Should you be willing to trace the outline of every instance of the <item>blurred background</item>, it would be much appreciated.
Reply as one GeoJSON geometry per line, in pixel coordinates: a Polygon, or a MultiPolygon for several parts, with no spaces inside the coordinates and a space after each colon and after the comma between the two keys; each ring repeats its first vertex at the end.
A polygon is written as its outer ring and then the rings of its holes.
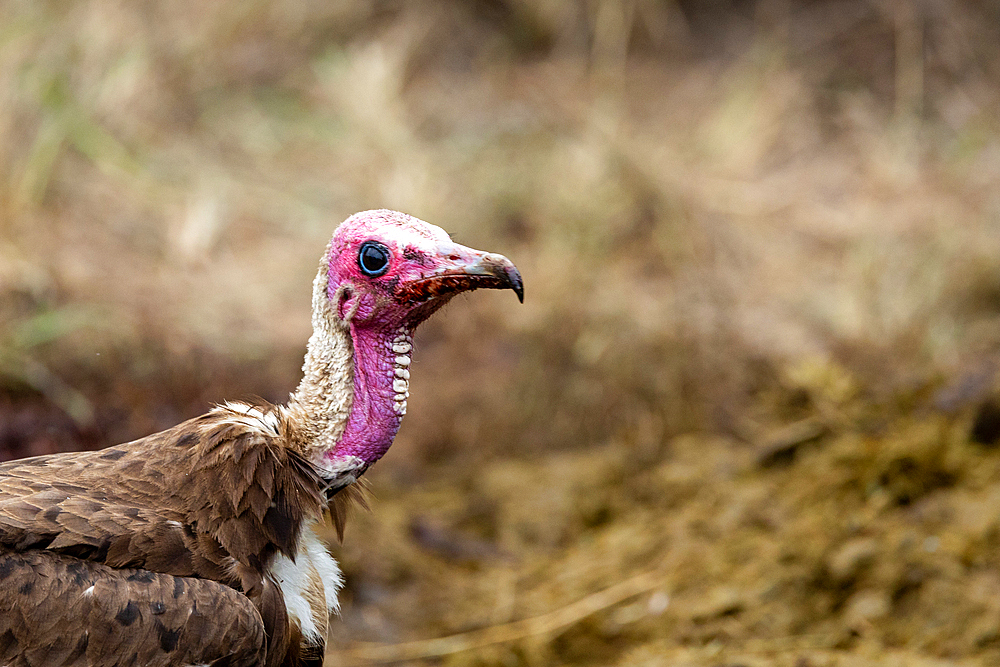
{"type": "Polygon", "coordinates": [[[989,0],[287,0],[231,2],[84,0],[0,0],[0,456],[10,458],[124,442],[172,425],[224,400],[254,395],[281,402],[296,385],[309,327],[310,285],[320,255],[335,225],[358,209],[394,207],[445,227],[461,243],[506,254],[522,268],[527,290],[523,307],[509,293],[481,292],[458,299],[418,331],[409,414],[390,454],[370,473],[371,512],[354,512],[343,545],[332,545],[348,576],[327,664],[560,665],[866,665],[997,664],[1000,650],[1000,7],[989,0]]]}

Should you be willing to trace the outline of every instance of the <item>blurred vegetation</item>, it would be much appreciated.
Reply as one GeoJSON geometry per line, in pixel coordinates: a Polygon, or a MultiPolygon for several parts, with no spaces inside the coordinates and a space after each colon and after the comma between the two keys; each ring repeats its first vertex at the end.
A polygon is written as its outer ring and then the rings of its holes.
{"type": "Polygon", "coordinates": [[[390,455],[372,472],[373,512],[356,515],[338,552],[349,579],[329,665],[398,660],[455,665],[781,665],[995,663],[1000,659],[1000,356],[1000,9],[976,0],[539,0],[162,3],[0,0],[0,454],[10,457],[118,443],[172,425],[215,402],[250,394],[281,402],[295,385],[309,326],[309,287],[317,258],[336,224],[357,209],[395,207],[445,227],[464,243],[505,253],[521,267],[527,284],[526,304],[492,292],[461,299],[418,332],[410,414],[390,455]]]}

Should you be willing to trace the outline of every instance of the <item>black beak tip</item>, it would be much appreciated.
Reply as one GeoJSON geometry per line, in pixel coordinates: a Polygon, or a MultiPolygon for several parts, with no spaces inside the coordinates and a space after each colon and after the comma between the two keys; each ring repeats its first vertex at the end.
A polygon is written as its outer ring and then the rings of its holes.
{"type": "Polygon", "coordinates": [[[524,298],[523,280],[519,272],[515,267],[511,266],[506,272],[508,281],[511,289],[515,292],[519,300],[519,302],[523,304],[524,298]]]}

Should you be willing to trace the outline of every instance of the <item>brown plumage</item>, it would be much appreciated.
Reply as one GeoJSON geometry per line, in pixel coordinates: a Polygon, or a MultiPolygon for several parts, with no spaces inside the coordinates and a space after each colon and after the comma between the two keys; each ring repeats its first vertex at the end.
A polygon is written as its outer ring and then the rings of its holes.
{"type": "MultiPolygon", "coordinates": [[[[210,614],[192,623],[219,622],[225,627],[251,624],[246,605],[211,602],[219,587],[197,587],[191,578],[211,580],[244,594],[256,611],[262,631],[228,639],[239,652],[254,655],[263,650],[263,636],[270,638],[270,657],[287,653],[290,633],[280,593],[265,575],[265,566],[278,553],[295,557],[302,521],[319,519],[326,500],[321,493],[324,483],[313,466],[285,444],[291,439],[287,420],[274,429],[253,429],[237,420],[243,414],[222,408],[168,430],[131,443],[99,451],[33,458],[0,464],[0,542],[8,551],[0,554],[0,609],[31,608],[54,595],[50,587],[26,587],[4,578],[25,572],[23,553],[47,556],[31,561],[41,579],[56,577],[74,562],[68,556],[108,567],[90,566],[85,575],[62,583],[62,597],[79,596],[98,580],[104,582],[102,603],[112,617],[137,599],[133,595],[155,596],[155,591],[172,591],[175,581],[190,586],[189,603],[210,614]],[[138,568],[124,578],[115,568],[138,568]]],[[[16,632],[21,620],[12,614],[0,614],[0,637],[16,632]]],[[[30,662],[24,664],[105,664],[69,654],[70,662],[30,662]]],[[[155,620],[139,605],[138,613],[148,624],[155,620]]],[[[0,653],[4,665],[12,658],[0,653]]]]}
{"type": "Polygon", "coordinates": [[[23,599],[15,614],[9,612],[0,616],[0,663],[14,667],[33,665],[151,665],[199,664],[258,665],[264,662],[266,641],[260,613],[244,594],[212,580],[156,574],[146,570],[111,568],[101,564],[49,551],[0,552],[0,600],[16,595],[23,599]],[[37,642],[37,637],[47,637],[47,642],[37,642]]]}
{"type": "Polygon", "coordinates": [[[339,228],[322,261],[313,291],[314,329],[304,365],[305,377],[287,406],[227,404],[158,434],[99,451],[45,456],[0,464],[0,666],[216,665],[321,665],[328,623],[341,582],[336,564],[311,530],[327,511],[342,532],[345,507],[356,494],[356,480],[388,449],[405,409],[411,331],[454,293],[479,287],[509,286],[520,294],[520,277],[508,260],[451,244],[441,230],[401,214],[381,211],[355,215],[339,228]],[[406,296],[389,297],[409,281],[425,286],[406,296]]]}

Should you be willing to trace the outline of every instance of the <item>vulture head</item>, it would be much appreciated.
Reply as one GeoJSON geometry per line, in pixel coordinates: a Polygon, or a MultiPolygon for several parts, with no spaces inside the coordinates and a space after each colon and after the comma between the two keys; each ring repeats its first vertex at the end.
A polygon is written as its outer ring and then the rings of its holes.
{"type": "Polygon", "coordinates": [[[323,260],[317,282],[314,309],[316,329],[349,336],[353,372],[352,405],[344,431],[332,448],[321,450],[319,467],[349,482],[378,460],[391,444],[407,407],[412,339],[415,328],[455,295],[480,288],[511,289],[523,301],[523,282],[517,268],[503,255],[479,251],[453,242],[443,229],[402,213],[385,209],[356,213],[341,224],[335,232],[323,260]]]}
{"type": "Polygon", "coordinates": [[[480,251],[454,243],[443,229],[402,213],[386,210],[360,212],[347,219],[336,231],[329,250],[329,278],[327,294],[340,319],[358,328],[396,330],[402,327],[410,332],[455,294],[480,288],[512,289],[523,300],[522,278],[516,268],[505,256],[480,251]]]}

